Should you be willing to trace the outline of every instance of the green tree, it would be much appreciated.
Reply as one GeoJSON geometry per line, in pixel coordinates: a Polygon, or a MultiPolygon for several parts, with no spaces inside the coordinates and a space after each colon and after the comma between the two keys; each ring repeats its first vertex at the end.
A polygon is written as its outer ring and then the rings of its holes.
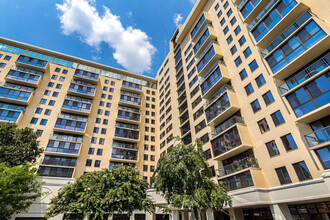
{"type": "Polygon", "coordinates": [[[41,187],[41,183],[36,180],[38,175],[34,173],[36,170],[29,164],[22,165],[13,167],[7,167],[4,163],[0,163],[0,219],[4,220],[9,219],[12,215],[26,210],[33,202],[37,198],[41,195],[40,191],[41,187]]]}
{"type": "Polygon", "coordinates": [[[4,124],[0,124],[0,163],[5,163],[7,166],[12,167],[25,164],[27,162],[34,163],[36,162],[36,158],[40,156],[43,151],[39,146],[39,142],[37,140],[38,136],[37,132],[35,132],[29,128],[25,128],[19,129],[12,123],[6,123],[4,124]]]}
{"type": "Polygon", "coordinates": [[[46,218],[53,217],[59,214],[67,213],[72,214],[77,214],[81,216],[96,219],[102,219],[105,214],[113,215],[115,213],[127,213],[130,217],[134,210],[146,211],[152,213],[154,209],[153,202],[147,195],[148,183],[140,178],[139,172],[134,168],[127,166],[117,166],[111,169],[104,169],[100,171],[96,171],[85,174],[76,179],[76,181],[64,187],[59,191],[58,195],[51,200],[50,206],[47,210],[46,218]]]}
{"type": "MultiPolygon", "coordinates": [[[[181,142],[171,149],[169,153],[159,159],[156,170],[153,177],[154,188],[167,200],[168,204],[176,208],[184,208],[195,211],[194,212],[196,219],[199,219],[198,210],[221,210],[225,204],[231,206],[231,197],[228,195],[227,190],[222,184],[216,183],[209,179],[210,170],[202,149],[202,142],[197,139],[195,144],[185,145],[181,142]]],[[[176,139],[179,140],[178,136],[176,139]]]]}

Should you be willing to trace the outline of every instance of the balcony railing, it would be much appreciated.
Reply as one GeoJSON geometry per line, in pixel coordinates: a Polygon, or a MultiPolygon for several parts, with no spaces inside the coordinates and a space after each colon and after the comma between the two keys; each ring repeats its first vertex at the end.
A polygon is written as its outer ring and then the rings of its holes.
{"type": "Polygon", "coordinates": [[[33,66],[40,68],[44,68],[43,69],[47,66],[48,62],[48,61],[38,59],[22,55],[20,55],[16,62],[18,63],[25,64],[33,66]]]}
{"type": "Polygon", "coordinates": [[[130,160],[138,160],[138,151],[134,151],[130,150],[120,149],[114,148],[112,152],[112,154],[111,158],[115,159],[130,160]]]}
{"type": "Polygon", "coordinates": [[[8,104],[2,103],[0,103],[0,121],[11,122],[17,122],[18,120],[25,110],[25,107],[22,107],[8,104]]]}
{"type": "Polygon", "coordinates": [[[20,82],[26,83],[30,85],[35,85],[35,87],[38,83],[43,74],[41,72],[35,71],[30,70],[18,67],[12,67],[11,69],[6,76],[6,78],[20,82]],[[25,70],[27,71],[24,71],[25,70]]]}
{"type": "Polygon", "coordinates": [[[99,75],[100,74],[97,74],[89,72],[82,70],[77,69],[75,72],[74,76],[75,76],[86,79],[94,81],[98,81],[99,75]]]}
{"type": "Polygon", "coordinates": [[[122,87],[138,91],[142,91],[142,85],[133,83],[127,81],[123,81],[122,83],[122,87]]]}
{"type": "Polygon", "coordinates": [[[205,109],[209,107],[214,101],[227,92],[227,90],[234,91],[233,87],[227,84],[225,85],[219,89],[217,93],[216,93],[211,97],[207,100],[206,101],[204,107],[205,109]]]}
{"type": "Polygon", "coordinates": [[[258,22],[262,19],[263,19],[264,15],[266,15],[270,9],[272,9],[275,4],[279,1],[282,1],[280,0],[272,0],[264,9],[256,18],[257,19],[254,19],[248,27],[249,30],[252,30],[258,22]]]}
{"type": "Polygon", "coordinates": [[[13,100],[22,101],[24,102],[22,103],[19,104],[26,104],[25,102],[28,102],[31,96],[34,91],[34,89],[27,87],[17,85],[8,83],[0,83],[0,97],[13,100]]]}
{"type": "Polygon", "coordinates": [[[75,167],[76,163],[76,159],[69,159],[67,160],[63,158],[58,158],[60,159],[44,159],[42,163],[42,164],[47,165],[64,166],[75,167]]]}
{"type": "Polygon", "coordinates": [[[138,148],[137,144],[135,143],[129,143],[117,141],[113,141],[113,142],[112,146],[118,148],[133,149],[137,150],[138,148]]]}
{"type": "Polygon", "coordinates": [[[218,174],[220,177],[228,175],[239,171],[244,169],[252,167],[255,168],[259,168],[259,166],[256,158],[244,158],[244,159],[237,161],[234,162],[234,163],[227,165],[222,168],[218,169],[218,174]]]}
{"type": "Polygon", "coordinates": [[[139,122],[140,120],[140,114],[136,114],[131,112],[125,112],[121,110],[119,110],[118,113],[117,118],[123,119],[136,121],[139,122]]]}
{"type": "Polygon", "coordinates": [[[211,138],[213,138],[220,134],[227,129],[234,125],[238,123],[244,124],[244,121],[242,117],[238,116],[234,116],[230,118],[223,123],[218,126],[212,131],[210,132],[211,138]]]}
{"type": "Polygon", "coordinates": [[[329,142],[330,138],[330,126],[329,126],[322,129],[316,131],[310,134],[306,135],[305,136],[305,137],[307,141],[311,148],[312,147],[328,142],[329,142]]]}

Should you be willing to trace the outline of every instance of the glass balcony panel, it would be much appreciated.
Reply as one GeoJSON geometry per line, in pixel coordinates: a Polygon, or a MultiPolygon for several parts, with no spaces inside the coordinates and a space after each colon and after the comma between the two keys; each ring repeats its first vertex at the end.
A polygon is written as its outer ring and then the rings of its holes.
{"type": "Polygon", "coordinates": [[[224,185],[229,191],[234,190],[240,189],[252,186],[254,186],[253,180],[251,175],[250,171],[246,171],[248,172],[241,173],[224,179],[221,179],[221,181],[224,185]]]}
{"type": "Polygon", "coordinates": [[[210,132],[211,137],[213,138],[221,133],[232,126],[238,123],[244,124],[244,121],[242,117],[238,116],[234,116],[230,118],[216,127],[214,130],[210,132]]]}
{"type": "Polygon", "coordinates": [[[74,168],[70,168],[52,167],[40,166],[38,172],[39,175],[42,176],[58,177],[67,178],[72,178],[74,170],[74,168]]]}
{"type": "Polygon", "coordinates": [[[37,84],[42,75],[35,75],[25,72],[18,71],[13,69],[11,69],[6,76],[6,78],[10,78],[11,79],[20,81],[35,84],[37,84]]]}
{"type": "Polygon", "coordinates": [[[45,156],[42,162],[42,164],[47,165],[64,166],[66,166],[75,167],[76,163],[76,158],[61,157],[53,156],[45,156]]]}
{"type": "Polygon", "coordinates": [[[139,131],[134,130],[130,130],[121,128],[116,128],[115,132],[115,136],[118,137],[132,139],[139,140],[139,131]]]}
{"type": "Polygon", "coordinates": [[[118,110],[118,114],[117,117],[123,119],[136,121],[140,121],[140,114],[132,113],[133,112],[128,112],[120,110],[118,110]]]}
{"type": "Polygon", "coordinates": [[[42,68],[45,68],[48,62],[43,60],[40,60],[35,58],[29,57],[22,55],[20,55],[16,62],[30,65],[42,68]]]}
{"type": "Polygon", "coordinates": [[[226,110],[231,106],[229,98],[227,93],[224,94],[224,95],[211,105],[205,110],[207,121],[209,122],[211,121],[226,110]]]}
{"type": "Polygon", "coordinates": [[[79,77],[84,78],[95,81],[97,81],[99,77],[99,74],[97,74],[90,72],[82,70],[76,69],[75,73],[74,75],[79,77]]]}
{"type": "Polygon", "coordinates": [[[211,141],[212,148],[214,156],[215,157],[220,155],[237,147],[241,145],[242,143],[237,127],[237,126],[233,128],[222,134],[216,138],[211,141]]]}
{"type": "Polygon", "coordinates": [[[310,134],[306,135],[305,136],[306,139],[310,146],[311,147],[313,147],[324,143],[329,142],[330,138],[330,127],[325,127],[325,128],[318,130],[310,134]]]}
{"type": "Polygon", "coordinates": [[[136,151],[121,149],[113,148],[112,153],[112,158],[115,159],[132,160],[136,160],[137,162],[138,158],[138,151],[136,151]]]}
{"type": "Polygon", "coordinates": [[[191,38],[195,38],[194,37],[202,25],[205,20],[205,16],[204,13],[197,23],[191,33],[191,38]]]}
{"type": "Polygon", "coordinates": [[[134,149],[138,149],[138,147],[136,143],[130,143],[117,141],[113,141],[113,142],[112,146],[115,147],[119,148],[134,149]]]}
{"type": "Polygon", "coordinates": [[[197,65],[198,72],[202,72],[201,71],[211,59],[215,54],[215,51],[213,45],[204,56],[205,57],[202,57],[197,65]]]}
{"type": "Polygon", "coordinates": [[[259,168],[259,166],[256,158],[244,158],[244,159],[236,161],[234,163],[227,165],[222,168],[221,168],[218,170],[219,174],[220,177],[234,173],[244,169],[252,167],[255,168],[259,168]]]}
{"type": "Polygon", "coordinates": [[[203,95],[209,91],[222,77],[221,70],[220,72],[220,68],[219,65],[211,75],[209,75],[209,76],[201,85],[201,90],[203,95]]]}

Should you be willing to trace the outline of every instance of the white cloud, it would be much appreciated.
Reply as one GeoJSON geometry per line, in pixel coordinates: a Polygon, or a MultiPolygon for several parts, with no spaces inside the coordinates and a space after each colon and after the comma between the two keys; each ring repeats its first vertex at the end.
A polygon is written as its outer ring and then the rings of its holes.
{"type": "Polygon", "coordinates": [[[183,18],[181,14],[175,13],[173,17],[173,22],[174,22],[176,26],[178,26],[180,22],[181,22],[183,18]]]}
{"type": "Polygon", "coordinates": [[[197,1],[198,0],[188,0],[193,4],[195,4],[197,1]]]}
{"type": "Polygon", "coordinates": [[[63,4],[55,4],[60,13],[59,17],[63,34],[68,35],[75,33],[77,33],[82,41],[88,44],[98,50],[100,50],[100,44],[103,42],[107,43],[109,47],[114,49],[113,58],[121,65],[128,70],[140,73],[151,70],[152,60],[152,56],[156,51],[155,47],[150,43],[150,39],[147,34],[139,29],[135,29],[131,26],[124,29],[119,17],[111,13],[110,9],[104,6],[104,14],[100,15],[94,5],[96,0],[64,0],[63,4]]]}

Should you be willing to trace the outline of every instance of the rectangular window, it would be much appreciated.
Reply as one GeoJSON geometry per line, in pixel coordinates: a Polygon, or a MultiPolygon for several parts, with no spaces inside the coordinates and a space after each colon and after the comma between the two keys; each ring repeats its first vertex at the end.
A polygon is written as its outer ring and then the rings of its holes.
{"type": "Polygon", "coordinates": [[[275,112],[276,113],[271,114],[272,119],[276,127],[277,126],[283,124],[285,121],[280,111],[279,110],[275,112]]]}
{"type": "Polygon", "coordinates": [[[262,74],[258,76],[255,80],[257,84],[257,85],[259,88],[266,83],[266,82],[263,75],[262,74]]]}
{"type": "Polygon", "coordinates": [[[47,100],[45,99],[41,99],[40,102],[40,104],[45,104],[47,100]]]}
{"type": "Polygon", "coordinates": [[[48,87],[53,87],[54,85],[54,83],[53,82],[49,82],[48,85],[48,87]]]}
{"type": "Polygon", "coordinates": [[[258,126],[260,130],[261,134],[262,134],[270,130],[267,122],[265,118],[259,121],[258,122],[258,126]]]}
{"type": "Polygon", "coordinates": [[[49,105],[50,106],[54,106],[55,105],[55,101],[53,100],[49,100],[48,106],[49,105]]]}
{"type": "Polygon", "coordinates": [[[241,58],[240,57],[239,55],[235,60],[234,62],[235,62],[236,67],[238,67],[242,62],[241,58]]]}
{"type": "Polygon", "coordinates": [[[56,72],[60,72],[61,69],[60,68],[56,68],[55,71],[56,72]]]}
{"type": "Polygon", "coordinates": [[[246,70],[244,69],[239,73],[241,80],[243,80],[248,76],[246,70]]]}
{"type": "Polygon", "coordinates": [[[53,92],[52,97],[58,97],[59,93],[57,92],[53,92]]]}
{"type": "Polygon", "coordinates": [[[204,119],[203,121],[199,123],[199,124],[195,126],[195,132],[196,134],[204,128],[206,127],[206,123],[204,119]]]}
{"type": "Polygon", "coordinates": [[[33,117],[30,122],[32,124],[36,124],[38,120],[38,118],[35,118],[33,117]]]}
{"type": "Polygon", "coordinates": [[[251,83],[249,83],[245,88],[246,93],[248,96],[254,92],[254,91],[253,87],[251,83]]]}
{"type": "Polygon", "coordinates": [[[298,177],[299,181],[303,181],[305,180],[312,179],[312,177],[305,162],[303,161],[293,164],[294,169],[298,177]]]}
{"type": "Polygon", "coordinates": [[[222,14],[222,10],[220,10],[217,15],[218,17],[219,19],[220,17],[223,13],[222,14]]]}
{"type": "Polygon", "coordinates": [[[229,5],[228,1],[226,1],[226,2],[223,7],[224,7],[225,10],[229,5]]]}
{"type": "Polygon", "coordinates": [[[65,77],[61,76],[59,79],[59,81],[63,82],[65,79],[65,77]]]}
{"type": "Polygon", "coordinates": [[[241,31],[241,30],[240,26],[237,26],[234,30],[235,35],[237,36],[241,31]]]}
{"type": "Polygon", "coordinates": [[[227,16],[227,17],[231,17],[229,16],[233,13],[232,9],[229,9],[227,13],[226,12],[227,16]]]}
{"type": "Polygon", "coordinates": [[[97,149],[97,155],[101,156],[103,152],[103,149],[97,149]]]}
{"type": "Polygon", "coordinates": [[[51,92],[52,91],[46,90],[44,91],[44,95],[49,96],[51,92]]]}
{"type": "Polygon", "coordinates": [[[97,138],[96,137],[92,137],[91,139],[91,143],[95,144],[96,142],[97,144],[97,138]]]}
{"type": "Polygon", "coordinates": [[[238,41],[241,47],[246,41],[246,40],[244,36],[242,36],[238,41]]]}
{"type": "Polygon", "coordinates": [[[275,169],[276,172],[281,185],[292,183],[292,182],[285,166],[278,168],[275,169]]]}
{"type": "Polygon", "coordinates": [[[100,167],[101,161],[99,160],[95,160],[94,167],[100,167]]]}
{"type": "Polygon", "coordinates": [[[229,31],[229,29],[227,25],[223,30],[224,35],[226,35],[229,31]]]}
{"type": "Polygon", "coordinates": [[[266,105],[268,105],[275,101],[271,92],[272,91],[269,91],[264,94],[262,96],[266,105]]]}
{"type": "Polygon", "coordinates": [[[223,26],[224,25],[226,21],[224,17],[220,22],[221,26],[223,26]]]}
{"type": "Polygon", "coordinates": [[[237,51],[236,45],[234,45],[230,50],[230,51],[232,55],[236,53],[237,51]]]}
{"type": "Polygon", "coordinates": [[[252,53],[251,49],[248,47],[243,51],[243,53],[246,59],[247,58],[252,54],[252,53]]]}
{"type": "Polygon", "coordinates": [[[46,119],[42,119],[40,123],[40,125],[46,125],[48,120],[46,119]]]}
{"type": "Polygon", "coordinates": [[[297,146],[295,142],[291,133],[288,134],[281,137],[282,142],[286,150],[289,151],[297,148],[297,146]]]}
{"type": "Polygon", "coordinates": [[[266,144],[267,149],[269,153],[270,157],[272,157],[276,155],[279,155],[280,153],[274,140],[271,141],[267,143],[266,144]]]}
{"type": "Polygon", "coordinates": [[[53,110],[47,109],[46,109],[44,113],[44,115],[50,115],[52,111],[53,110]]]}
{"type": "Polygon", "coordinates": [[[62,84],[57,84],[56,87],[56,89],[61,89],[62,88],[62,84]]]}
{"type": "Polygon", "coordinates": [[[254,72],[258,67],[258,65],[256,61],[257,60],[253,60],[249,65],[251,72],[254,72]]]}
{"type": "Polygon", "coordinates": [[[259,102],[257,98],[256,100],[251,103],[250,103],[254,113],[262,109],[261,108],[261,107],[259,102]]]}
{"type": "Polygon", "coordinates": [[[101,134],[106,134],[107,130],[108,129],[102,128],[101,130],[101,134]]]}
{"type": "Polygon", "coordinates": [[[93,155],[95,150],[95,148],[89,148],[88,154],[93,155]]]}
{"type": "Polygon", "coordinates": [[[231,35],[226,39],[228,46],[233,40],[233,39],[231,35]]]}
{"type": "Polygon", "coordinates": [[[9,61],[11,58],[12,57],[7,55],[4,57],[4,61],[5,60],[9,61]]]}
{"type": "Polygon", "coordinates": [[[43,109],[41,108],[37,108],[35,112],[37,114],[41,114],[41,113],[43,109]]]}
{"type": "Polygon", "coordinates": [[[92,160],[91,159],[87,159],[86,162],[85,166],[86,166],[90,167],[92,164],[92,160]]]}
{"type": "Polygon", "coordinates": [[[231,25],[233,26],[237,21],[236,17],[233,17],[230,22],[231,25]]]}

